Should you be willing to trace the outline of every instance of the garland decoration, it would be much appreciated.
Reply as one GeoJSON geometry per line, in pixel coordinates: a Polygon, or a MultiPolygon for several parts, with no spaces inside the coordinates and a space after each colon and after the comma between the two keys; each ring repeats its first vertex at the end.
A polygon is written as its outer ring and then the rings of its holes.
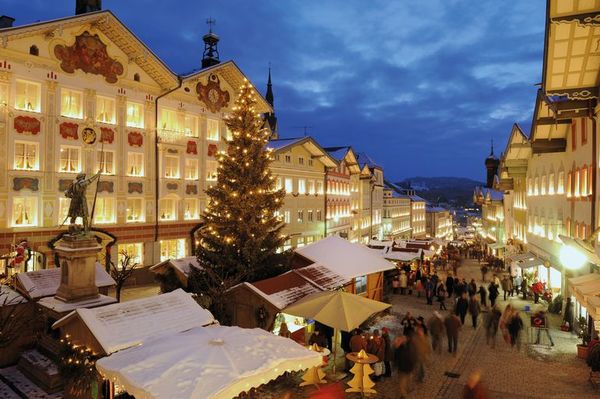
{"type": "Polygon", "coordinates": [[[66,382],[71,385],[71,393],[78,395],[82,395],[90,391],[94,382],[99,379],[95,366],[95,362],[99,357],[90,349],[82,345],[77,345],[72,342],[68,333],[64,339],[60,339],[61,347],[58,368],[60,374],[66,382]]]}

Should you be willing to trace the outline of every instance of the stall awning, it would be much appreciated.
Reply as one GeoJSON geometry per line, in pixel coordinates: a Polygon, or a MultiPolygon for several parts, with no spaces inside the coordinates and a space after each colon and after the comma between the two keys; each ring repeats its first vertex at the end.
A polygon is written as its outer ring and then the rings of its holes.
{"type": "Polygon", "coordinates": [[[505,260],[508,261],[521,261],[534,258],[536,256],[532,253],[530,252],[526,252],[524,253],[517,253],[519,254],[514,253],[506,255],[505,256],[505,260]]]}
{"type": "Polygon", "coordinates": [[[600,320],[600,296],[593,296],[588,298],[587,303],[587,309],[592,318],[597,321],[600,320]]]}
{"type": "Polygon", "coordinates": [[[505,244],[503,243],[493,243],[495,244],[490,244],[488,247],[491,249],[498,250],[496,249],[501,249],[505,247],[505,244]]]}
{"type": "Polygon", "coordinates": [[[569,285],[570,285],[572,294],[574,294],[577,299],[584,307],[588,308],[588,304],[587,302],[589,298],[600,295],[600,274],[591,274],[587,275],[569,279],[569,285]]]}
{"type": "Polygon", "coordinates": [[[532,258],[534,259],[528,259],[518,263],[518,266],[522,268],[522,269],[526,269],[544,265],[544,260],[541,259],[537,257],[532,258]]]}

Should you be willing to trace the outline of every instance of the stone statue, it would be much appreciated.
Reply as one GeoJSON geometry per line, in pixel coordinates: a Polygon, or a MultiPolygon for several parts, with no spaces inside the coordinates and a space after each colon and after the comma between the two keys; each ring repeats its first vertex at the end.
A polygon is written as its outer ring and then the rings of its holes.
{"type": "Polygon", "coordinates": [[[90,224],[90,218],[86,196],[86,190],[89,185],[100,176],[100,172],[86,180],[86,173],[79,173],[76,178],[65,192],[65,197],[70,198],[71,200],[68,212],[67,218],[70,219],[69,224],[70,224],[69,231],[72,233],[76,232],[85,234],[89,232],[90,224]],[[78,217],[81,217],[83,222],[83,232],[77,230],[75,222],[78,217]]]}

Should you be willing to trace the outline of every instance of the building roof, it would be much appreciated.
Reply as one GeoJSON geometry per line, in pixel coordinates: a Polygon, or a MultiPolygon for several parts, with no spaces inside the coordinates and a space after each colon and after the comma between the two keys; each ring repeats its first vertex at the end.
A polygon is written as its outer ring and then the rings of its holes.
{"type": "Polygon", "coordinates": [[[362,167],[367,166],[371,169],[375,168],[379,169],[383,169],[380,165],[375,162],[369,155],[363,152],[357,152],[356,155],[358,161],[361,166],[362,167]]]}
{"type": "Polygon", "coordinates": [[[324,147],[325,151],[326,151],[334,158],[338,161],[342,161],[345,157],[348,152],[352,148],[349,146],[343,146],[341,147],[324,147]]]}
{"type": "Polygon", "coordinates": [[[270,149],[276,152],[289,149],[291,147],[299,145],[303,145],[307,151],[311,153],[312,156],[318,158],[326,167],[338,167],[338,162],[325,151],[315,139],[310,136],[305,136],[306,137],[270,140],[267,144],[267,149],[270,149]]]}
{"type": "MultiPolygon", "coordinates": [[[[61,268],[54,268],[50,269],[44,269],[36,271],[26,272],[17,274],[17,288],[25,295],[33,299],[38,299],[44,297],[54,296],[59,288],[61,279],[61,268]]],[[[100,288],[114,286],[116,282],[97,261],[95,267],[95,272],[96,286],[100,288]]]]}
{"type": "Polygon", "coordinates": [[[340,275],[334,272],[334,271],[323,265],[317,263],[294,270],[296,273],[312,283],[322,290],[332,290],[337,289],[349,283],[351,279],[340,275]]]}
{"type": "Polygon", "coordinates": [[[6,306],[10,306],[19,304],[27,302],[27,299],[19,293],[8,286],[4,285],[0,285],[0,307],[6,306]]]}
{"type": "Polygon", "coordinates": [[[151,297],[118,303],[92,309],[78,308],[53,324],[52,328],[58,328],[76,319],[80,320],[89,330],[107,354],[113,353],[133,346],[140,345],[158,336],[163,336],[185,331],[195,327],[202,327],[216,322],[213,316],[208,310],[203,308],[187,293],[179,289],[172,292],[151,297]]]}
{"type": "Polygon", "coordinates": [[[293,271],[289,271],[281,275],[252,283],[242,283],[256,292],[280,310],[309,294],[322,291],[298,274],[293,271]]]}
{"type": "Polygon", "coordinates": [[[448,210],[444,208],[443,207],[430,205],[426,205],[426,212],[436,213],[439,212],[448,212],[448,210]]]}
{"type": "Polygon", "coordinates": [[[304,137],[299,137],[297,138],[290,138],[271,140],[267,143],[267,148],[276,151],[289,147],[293,146],[302,142],[306,138],[304,137]]]}
{"type": "Polygon", "coordinates": [[[367,247],[360,244],[352,243],[346,240],[336,236],[330,236],[300,248],[295,249],[296,253],[309,260],[325,267],[336,274],[345,278],[350,279],[387,270],[393,269],[395,265],[373,254],[367,247]]]}

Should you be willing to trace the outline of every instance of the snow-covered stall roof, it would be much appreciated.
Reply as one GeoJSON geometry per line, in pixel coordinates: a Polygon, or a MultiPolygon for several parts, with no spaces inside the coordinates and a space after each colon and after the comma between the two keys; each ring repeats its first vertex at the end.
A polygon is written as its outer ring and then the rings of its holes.
{"type": "Polygon", "coordinates": [[[391,260],[398,261],[407,262],[411,261],[415,259],[419,259],[423,250],[419,249],[414,250],[408,249],[402,249],[394,250],[394,248],[386,248],[382,250],[372,250],[373,252],[378,251],[380,256],[386,259],[391,260]]]}
{"type": "Polygon", "coordinates": [[[154,337],[167,335],[211,324],[215,321],[213,315],[207,310],[203,308],[187,293],[179,289],[172,292],[151,297],[113,304],[107,306],[89,309],[79,308],[54,323],[53,328],[58,328],[75,317],[79,318],[87,327],[107,354],[141,344],[154,337]]]}
{"type": "MultiPolygon", "coordinates": [[[[17,274],[17,286],[22,293],[33,299],[38,299],[43,297],[54,296],[60,285],[61,277],[61,268],[53,268],[51,269],[44,269],[36,271],[26,272],[17,274]]],[[[95,267],[95,272],[96,286],[100,288],[112,286],[116,284],[114,280],[100,263],[96,262],[95,267]]]]}
{"type": "Polygon", "coordinates": [[[26,298],[8,286],[4,285],[0,285],[0,307],[5,306],[10,306],[19,304],[27,302],[26,298]]]}
{"type": "Polygon", "coordinates": [[[309,294],[322,291],[298,274],[293,271],[289,271],[281,275],[252,283],[245,282],[240,284],[245,285],[257,293],[273,305],[280,310],[309,294]]]}
{"type": "Polygon", "coordinates": [[[349,279],[396,268],[394,264],[371,252],[369,248],[360,244],[355,244],[336,236],[331,236],[318,241],[295,250],[295,252],[315,263],[321,264],[335,273],[349,279]]]}
{"type": "Polygon", "coordinates": [[[319,365],[322,361],[320,354],[309,350],[287,338],[276,336],[261,329],[245,329],[237,327],[212,326],[203,328],[194,328],[188,331],[160,337],[141,346],[130,348],[98,360],[96,366],[101,375],[124,387],[127,392],[138,398],[168,399],[175,398],[181,399],[194,398],[217,399],[229,399],[278,377],[286,371],[297,371],[319,365]]]}
{"type": "Polygon", "coordinates": [[[176,269],[180,272],[187,277],[189,275],[191,266],[200,269],[200,266],[197,257],[193,256],[176,259],[168,259],[150,267],[150,270],[153,271],[158,270],[166,266],[171,266],[176,269]]]}
{"type": "Polygon", "coordinates": [[[323,290],[332,290],[337,289],[348,283],[353,279],[341,276],[325,266],[318,264],[314,264],[294,270],[295,272],[311,282],[323,290]]]}

